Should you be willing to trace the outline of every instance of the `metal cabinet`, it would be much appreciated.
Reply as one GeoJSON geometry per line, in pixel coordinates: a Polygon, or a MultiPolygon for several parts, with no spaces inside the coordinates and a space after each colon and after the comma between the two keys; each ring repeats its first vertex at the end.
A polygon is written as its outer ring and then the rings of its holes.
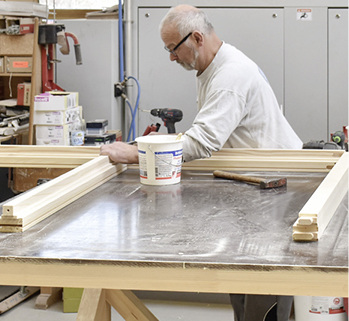
{"type": "MultiPolygon", "coordinates": [[[[138,66],[139,80],[142,86],[142,101],[141,105],[143,109],[158,108],[178,108],[183,110],[184,117],[182,121],[176,124],[176,131],[184,131],[189,128],[197,112],[196,101],[195,71],[190,72],[186,71],[175,63],[170,61],[168,53],[164,50],[159,31],[159,23],[169,8],[140,8],[138,18],[138,41],[139,45],[138,66]]],[[[256,62],[265,73],[273,87],[281,106],[283,102],[283,10],[278,8],[265,8],[261,9],[249,8],[206,8],[205,10],[217,33],[222,40],[235,46],[256,62]]],[[[140,111],[139,118],[139,127],[140,135],[149,123],[161,122],[147,113],[140,111]]]]}
{"type": "MultiPolygon", "coordinates": [[[[248,4],[238,0],[233,3],[221,0],[211,3],[204,0],[188,2],[198,7],[202,6],[207,13],[221,39],[239,48],[260,66],[268,78],[289,122],[303,141],[316,140],[330,140],[330,134],[348,124],[348,29],[347,2],[338,0],[330,3],[325,1],[318,2],[309,0],[302,2],[293,1],[283,2],[275,0],[271,2],[255,1],[248,4]]],[[[135,0],[132,4],[134,39],[132,46],[133,65],[142,86],[141,108],[146,109],[167,107],[183,109],[184,118],[176,127],[177,131],[185,131],[190,125],[196,114],[196,100],[195,71],[191,72],[186,71],[170,60],[167,52],[163,50],[163,45],[159,33],[159,23],[171,5],[176,5],[175,1],[135,0]]],[[[139,134],[141,135],[148,124],[161,121],[143,112],[139,112],[139,134]]]]}
{"type": "Polygon", "coordinates": [[[328,20],[329,24],[328,33],[328,56],[329,62],[328,77],[328,103],[329,117],[328,122],[329,130],[329,134],[333,133],[338,130],[342,130],[343,126],[348,125],[348,9],[329,9],[328,14],[328,20]]]}
{"type": "Polygon", "coordinates": [[[299,7],[292,7],[285,10],[285,115],[294,129],[303,141],[313,140],[326,139],[328,118],[327,111],[327,74],[328,70],[327,57],[327,8],[311,8],[311,19],[302,19],[298,17],[299,7]]]}
{"type": "Polygon", "coordinates": [[[299,8],[285,8],[285,114],[295,130],[304,141],[313,140],[330,140],[330,134],[348,124],[348,24],[347,9],[330,9],[326,7],[314,8],[309,9],[310,19],[297,19],[299,8]]]}

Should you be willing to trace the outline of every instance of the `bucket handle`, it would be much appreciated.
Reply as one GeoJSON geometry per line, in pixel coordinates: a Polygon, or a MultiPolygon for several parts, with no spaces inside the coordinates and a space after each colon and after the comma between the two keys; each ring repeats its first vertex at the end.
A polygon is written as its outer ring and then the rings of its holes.
{"type": "Polygon", "coordinates": [[[158,156],[156,154],[156,152],[155,152],[151,149],[149,145],[148,144],[148,148],[150,152],[154,154],[155,158],[156,158],[166,164],[172,166],[177,167],[181,167],[184,162],[183,160],[183,156],[182,155],[182,160],[180,164],[178,165],[170,163],[162,159],[158,156]]]}

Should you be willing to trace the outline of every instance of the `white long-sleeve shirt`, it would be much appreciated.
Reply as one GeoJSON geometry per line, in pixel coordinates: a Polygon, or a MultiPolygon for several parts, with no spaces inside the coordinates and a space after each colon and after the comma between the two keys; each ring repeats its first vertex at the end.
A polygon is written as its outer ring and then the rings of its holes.
{"type": "Polygon", "coordinates": [[[223,43],[212,62],[197,79],[198,101],[198,113],[191,127],[184,135],[183,150],[183,156],[185,161],[211,156],[212,151],[218,151],[223,147],[242,148],[301,149],[302,143],[283,115],[273,91],[264,75],[257,65],[239,50],[229,44],[223,43]]]}

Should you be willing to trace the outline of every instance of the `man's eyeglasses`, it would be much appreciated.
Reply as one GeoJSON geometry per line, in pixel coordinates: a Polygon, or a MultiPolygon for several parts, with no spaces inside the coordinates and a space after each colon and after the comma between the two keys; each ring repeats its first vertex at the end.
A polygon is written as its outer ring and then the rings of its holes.
{"type": "Polygon", "coordinates": [[[181,45],[191,36],[192,32],[191,32],[181,40],[172,50],[166,47],[166,46],[164,47],[166,51],[167,51],[173,55],[176,56],[178,55],[174,52],[179,48],[180,44],[181,45]]]}

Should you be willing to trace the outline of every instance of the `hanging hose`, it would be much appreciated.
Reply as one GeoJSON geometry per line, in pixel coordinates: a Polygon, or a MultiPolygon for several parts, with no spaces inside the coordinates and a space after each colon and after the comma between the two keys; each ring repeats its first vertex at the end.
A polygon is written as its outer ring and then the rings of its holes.
{"type": "MultiPolygon", "coordinates": [[[[75,55],[76,61],[76,65],[81,65],[82,63],[82,57],[81,53],[80,44],[75,34],[74,34],[70,32],[65,32],[65,36],[67,37],[71,37],[73,39],[74,45],[75,55]]],[[[66,40],[67,42],[68,44],[68,40],[66,40]]],[[[69,47],[69,44],[68,45],[69,47]]]]}
{"type": "MultiPolygon", "coordinates": [[[[127,80],[124,73],[124,54],[123,47],[124,49],[123,30],[123,13],[122,0],[119,0],[118,13],[118,17],[119,21],[118,25],[119,43],[119,75],[121,83],[127,80]]],[[[131,104],[126,95],[125,101],[130,109],[131,115],[131,123],[128,134],[127,141],[134,140],[136,133],[136,121],[135,123],[137,112],[139,107],[140,93],[140,85],[138,81],[135,77],[131,76],[128,79],[132,79],[136,82],[138,90],[136,103],[134,108],[132,108],[131,104]],[[132,133],[132,138],[130,137],[132,133]]]]}
{"type": "Polygon", "coordinates": [[[131,110],[132,115],[132,119],[128,135],[127,141],[130,141],[131,139],[131,131],[132,133],[132,140],[135,140],[136,129],[136,125],[135,121],[137,113],[139,107],[140,93],[140,85],[138,81],[135,77],[131,76],[130,75],[129,79],[133,79],[136,82],[138,90],[136,103],[134,108],[133,110],[127,98],[126,102],[128,103],[128,104],[131,110]]]}

